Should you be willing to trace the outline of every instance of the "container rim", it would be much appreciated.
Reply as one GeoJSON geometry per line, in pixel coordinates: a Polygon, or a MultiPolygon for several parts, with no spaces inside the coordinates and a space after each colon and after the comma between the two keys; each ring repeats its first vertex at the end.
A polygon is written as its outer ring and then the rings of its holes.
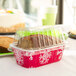
{"type": "MultiPolygon", "coordinates": [[[[38,49],[38,50],[34,49],[36,50],[32,49],[33,50],[29,49],[31,50],[25,49],[20,48],[16,46],[15,47],[16,43],[15,41],[14,43],[10,44],[10,48],[14,48],[24,51],[31,52],[35,52],[39,50],[49,49],[56,48],[54,47],[64,46],[64,43],[61,44],[61,43],[57,45],[53,45],[53,46],[42,49],[38,49]]],[[[9,51],[10,51],[10,50],[9,49],[9,51]]]]}

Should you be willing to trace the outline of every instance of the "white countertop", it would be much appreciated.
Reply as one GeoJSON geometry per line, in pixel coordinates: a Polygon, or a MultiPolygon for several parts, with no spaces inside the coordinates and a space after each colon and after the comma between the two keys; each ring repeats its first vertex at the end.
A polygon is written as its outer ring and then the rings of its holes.
{"type": "Polygon", "coordinates": [[[16,64],[16,62],[14,56],[0,57],[0,76],[76,76],[76,44],[75,46],[76,40],[68,39],[69,43],[68,42],[69,46],[70,47],[68,47],[64,50],[64,54],[62,60],[58,62],[50,64],[37,68],[29,68],[31,69],[24,68],[16,64]],[[67,54],[65,53],[68,52],[67,54]]]}

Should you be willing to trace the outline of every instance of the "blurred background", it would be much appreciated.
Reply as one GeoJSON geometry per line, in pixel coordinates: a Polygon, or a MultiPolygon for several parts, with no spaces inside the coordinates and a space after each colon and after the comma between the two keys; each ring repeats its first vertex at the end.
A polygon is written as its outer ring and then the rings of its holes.
{"type": "Polygon", "coordinates": [[[69,24],[69,26],[73,26],[73,24],[76,24],[76,0],[0,0],[0,8],[17,8],[21,9],[25,12],[26,18],[26,23],[29,27],[29,25],[34,25],[37,19],[38,11],[39,11],[39,7],[44,7],[46,3],[46,7],[48,5],[58,5],[58,11],[56,20],[56,24],[64,24],[68,26],[69,24]]]}
{"type": "Polygon", "coordinates": [[[24,11],[28,18],[29,16],[29,19],[36,19],[38,11],[39,6],[40,7],[45,6],[46,3],[46,7],[48,5],[54,5],[54,4],[58,5],[58,12],[56,24],[60,24],[64,23],[65,24],[69,24],[76,23],[76,13],[75,15],[76,11],[76,0],[0,0],[0,8],[10,8],[8,7],[13,8],[18,8],[17,5],[17,4],[21,3],[20,4],[24,11]]]}
{"type": "Polygon", "coordinates": [[[63,0],[0,0],[0,8],[17,8],[21,9],[25,12],[26,16],[26,24],[29,25],[32,23],[32,24],[36,22],[38,13],[40,7],[44,7],[46,3],[46,6],[51,5],[58,5],[58,13],[56,21],[56,24],[62,24],[63,22],[62,21],[63,11],[62,13],[63,9],[63,0]]]}

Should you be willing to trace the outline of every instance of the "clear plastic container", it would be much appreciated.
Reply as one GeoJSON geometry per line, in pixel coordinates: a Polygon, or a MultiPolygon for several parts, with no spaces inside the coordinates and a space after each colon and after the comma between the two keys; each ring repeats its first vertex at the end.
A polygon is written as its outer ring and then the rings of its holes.
{"type": "Polygon", "coordinates": [[[41,26],[43,27],[38,27],[23,29],[18,30],[16,33],[15,38],[17,41],[10,45],[10,46],[12,49],[14,53],[17,63],[22,66],[27,68],[36,67],[37,67],[47,64],[59,61],[60,60],[61,60],[64,48],[65,36],[67,36],[63,34],[65,33],[63,33],[61,27],[57,26],[41,26]]]}

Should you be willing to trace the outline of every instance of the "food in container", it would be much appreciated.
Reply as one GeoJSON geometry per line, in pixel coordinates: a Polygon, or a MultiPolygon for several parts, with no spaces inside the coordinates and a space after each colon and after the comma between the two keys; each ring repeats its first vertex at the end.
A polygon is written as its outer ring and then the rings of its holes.
{"type": "Polygon", "coordinates": [[[17,29],[18,30],[20,28],[24,28],[25,26],[25,20],[24,13],[17,9],[0,9],[0,33],[15,33],[17,29]]]}
{"type": "Polygon", "coordinates": [[[69,37],[72,38],[76,39],[76,26],[73,26],[70,31],[69,33],[69,37]]]}
{"type": "Polygon", "coordinates": [[[30,28],[19,30],[16,32],[15,38],[17,41],[10,45],[10,46],[14,53],[17,63],[22,66],[28,68],[33,68],[37,67],[51,63],[56,62],[61,60],[64,48],[64,42],[65,40],[64,35],[61,30],[61,28],[54,26],[56,27],[52,26],[41,26],[43,27],[38,27],[30,28]]]}
{"type": "Polygon", "coordinates": [[[0,55],[3,55],[5,53],[10,53],[8,50],[10,44],[13,43],[14,39],[15,38],[4,36],[0,36],[0,55]]]}
{"type": "Polygon", "coordinates": [[[25,36],[27,37],[22,37],[18,42],[17,46],[24,49],[33,49],[31,48],[35,49],[48,47],[54,45],[52,44],[57,44],[62,42],[63,41],[58,38],[58,42],[56,38],[57,37],[51,37],[51,36],[36,34],[38,35],[34,34],[36,35],[25,36]],[[54,43],[53,40],[52,39],[54,39],[54,43]]]}

